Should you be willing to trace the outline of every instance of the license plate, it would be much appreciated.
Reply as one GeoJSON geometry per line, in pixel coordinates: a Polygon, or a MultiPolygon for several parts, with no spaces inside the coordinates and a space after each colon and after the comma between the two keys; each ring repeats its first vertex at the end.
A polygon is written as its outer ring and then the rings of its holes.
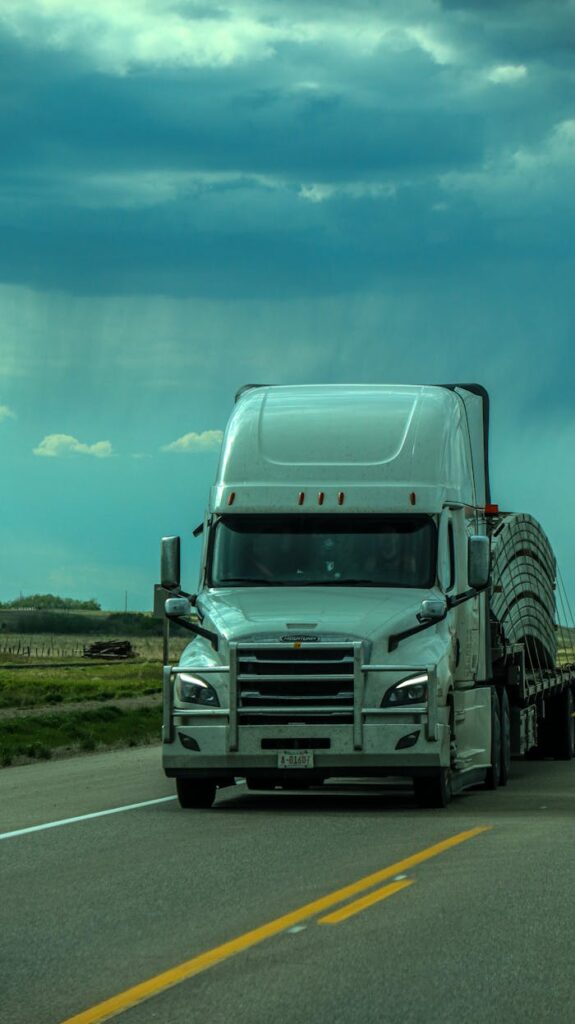
{"type": "Polygon", "coordinates": [[[314,755],[312,750],[285,750],[278,752],[278,769],[308,769],[314,767],[314,755]]]}

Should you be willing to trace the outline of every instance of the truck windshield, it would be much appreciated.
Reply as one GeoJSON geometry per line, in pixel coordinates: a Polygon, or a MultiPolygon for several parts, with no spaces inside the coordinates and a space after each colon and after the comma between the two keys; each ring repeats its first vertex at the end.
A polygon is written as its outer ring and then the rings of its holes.
{"type": "Polygon", "coordinates": [[[209,564],[209,585],[213,587],[268,586],[370,586],[410,588],[428,588],[435,582],[436,526],[430,516],[312,515],[279,515],[271,516],[243,515],[222,517],[216,524],[209,564]]]}

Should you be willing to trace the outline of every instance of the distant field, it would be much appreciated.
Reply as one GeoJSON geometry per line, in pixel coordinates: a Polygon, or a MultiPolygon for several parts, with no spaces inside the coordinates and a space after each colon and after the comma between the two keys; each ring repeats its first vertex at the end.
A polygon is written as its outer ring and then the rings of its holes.
{"type": "MultiPolygon", "coordinates": [[[[90,634],[79,635],[73,634],[31,634],[2,632],[0,636],[0,663],[8,661],[12,664],[20,658],[32,660],[82,658],[84,648],[95,642],[107,639],[130,641],[138,658],[144,660],[152,660],[161,662],[163,647],[162,637],[145,637],[139,636],[109,637],[90,634]]],[[[175,661],[189,641],[185,638],[175,637],[170,644],[171,657],[175,661]]]]}

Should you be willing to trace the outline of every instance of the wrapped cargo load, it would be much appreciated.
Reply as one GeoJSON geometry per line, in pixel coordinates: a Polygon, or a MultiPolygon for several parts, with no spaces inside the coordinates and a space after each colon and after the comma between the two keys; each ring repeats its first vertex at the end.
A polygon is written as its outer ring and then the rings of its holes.
{"type": "Polygon", "coordinates": [[[524,643],[526,651],[527,666],[537,672],[554,668],[557,660],[555,589],[556,561],[547,536],[538,522],[529,514],[502,514],[494,520],[495,524],[492,534],[492,585],[490,605],[492,614],[502,632],[505,645],[524,643]]]}

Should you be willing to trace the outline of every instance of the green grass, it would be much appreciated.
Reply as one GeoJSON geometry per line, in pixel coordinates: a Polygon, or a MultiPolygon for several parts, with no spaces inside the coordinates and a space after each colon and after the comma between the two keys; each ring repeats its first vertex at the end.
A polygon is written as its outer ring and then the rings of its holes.
{"type": "Polygon", "coordinates": [[[157,662],[137,662],[127,661],[99,665],[88,662],[80,667],[68,666],[55,666],[47,664],[18,669],[0,668],[0,708],[19,707],[31,707],[48,704],[58,705],[63,703],[88,700],[107,700],[161,692],[162,682],[161,665],[157,662]]]}
{"type": "Polygon", "coordinates": [[[113,705],[94,710],[20,717],[0,720],[0,766],[7,767],[19,756],[43,759],[50,759],[54,750],[86,751],[95,750],[101,746],[134,746],[160,739],[162,713],[160,708],[138,708],[125,711],[113,705]]]}

